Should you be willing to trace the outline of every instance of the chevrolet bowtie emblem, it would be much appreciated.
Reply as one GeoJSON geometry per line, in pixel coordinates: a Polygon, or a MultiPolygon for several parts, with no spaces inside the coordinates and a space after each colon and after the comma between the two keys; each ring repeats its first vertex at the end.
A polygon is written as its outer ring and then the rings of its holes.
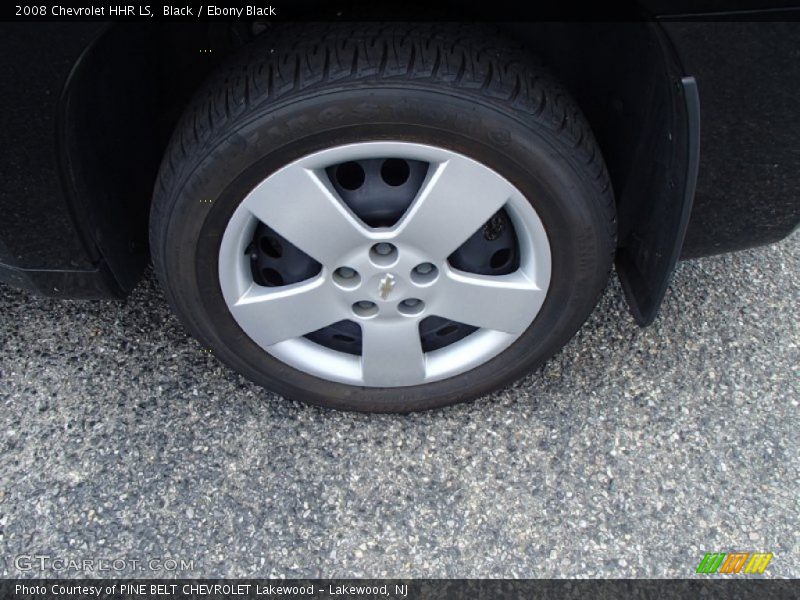
{"type": "Polygon", "coordinates": [[[387,274],[381,278],[379,285],[378,292],[382,300],[386,300],[391,292],[394,288],[396,284],[396,280],[393,274],[387,274]]]}

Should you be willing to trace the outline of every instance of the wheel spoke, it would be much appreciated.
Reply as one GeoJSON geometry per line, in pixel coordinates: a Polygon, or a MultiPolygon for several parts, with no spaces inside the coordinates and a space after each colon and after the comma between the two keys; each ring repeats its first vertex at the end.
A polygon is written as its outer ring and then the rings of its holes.
{"type": "Polygon", "coordinates": [[[473,234],[508,201],[513,193],[513,187],[493,171],[465,157],[454,156],[446,161],[437,165],[418,195],[416,200],[398,228],[398,239],[424,248],[435,259],[445,259],[473,234]]]}
{"type": "Polygon", "coordinates": [[[365,230],[349,212],[330,187],[316,172],[299,166],[278,171],[257,186],[246,198],[245,206],[256,217],[320,263],[329,267],[340,256],[365,240],[365,230]]]}
{"type": "Polygon", "coordinates": [[[486,276],[453,271],[449,271],[442,282],[437,301],[431,312],[440,316],[481,328],[486,328],[512,334],[521,334],[531,322],[530,316],[536,314],[544,301],[545,292],[538,287],[520,271],[502,276],[486,276]]]}
{"type": "Polygon", "coordinates": [[[229,309],[241,327],[262,347],[269,346],[288,339],[299,337],[342,320],[346,316],[339,303],[335,302],[326,283],[321,276],[313,280],[279,288],[266,288],[254,285],[229,309]]]}
{"type": "Polygon", "coordinates": [[[377,386],[412,385],[423,382],[425,375],[425,358],[422,350],[417,319],[405,319],[395,323],[383,323],[375,321],[367,321],[361,324],[362,330],[362,376],[365,384],[377,386]]]}
{"type": "MultiPolygon", "coordinates": [[[[407,142],[383,141],[334,146],[302,157],[275,171],[252,189],[232,215],[221,240],[219,255],[219,283],[228,309],[246,335],[280,363],[322,379],[351,385],[367,391],[370,387],[404,388],[439,381],[470,371],[504,352],[528,327],[542,307],[550,282],[551,259],[547,235],[532,205],[519,189],[490,167],[449,149],[407,142]],[[480,234],[484,224],[505,206],[517,234],[519,265],[516,273],[500,276],[479,275],[452,268],[447,258],[472,236],[480,234]],[[352,187],[338,167],[354,161],[380,162],[380,175],[370,172],[364,177],[375,189],[358,188],[370,210],[389,207],[401,193],[417,194],[395,226],[368,228],[350,208],[346,190],[352,187]],[[464,340],[444,344],[426,355],[419,332],[419,321],[429,316],[437,316],[481,329],[464,340]],[[274,267],[284,282],[296,281],[288,253],[291,244],[321,264],[323,270],[310,280],[266,288],[253,282],[253,250],[268,282],[280,282],[266,270],[274,267]],[[361,354],[348,353],[326,336],[302,337],[345,320],[357,322],[361,330],[361,354]],[[421,174],[410,184],[399,183],[402,173],[395,173],[388,158],[429,164],[423,183],[418,185],[421,174]],[[275,245],[264,232],[264,224],[284,239],[275,245]],[[336,184],[326,174],[333,166],[336,170],[336,184]],[[387,286],[385,276],[391,273],[395,287],[387,286]]],[[[445,327],[436,332],[446,336],[445,327]]]]}

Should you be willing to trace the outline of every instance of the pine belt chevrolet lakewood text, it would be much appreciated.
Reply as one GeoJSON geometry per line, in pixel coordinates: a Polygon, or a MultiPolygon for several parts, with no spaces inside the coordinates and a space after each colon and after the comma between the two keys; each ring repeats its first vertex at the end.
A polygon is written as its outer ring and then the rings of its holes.
{"type": "MultiPolygon", "coordinates": [[[[622,23],[400,24],[289,24],[254,21],[3,23],[2,28],[3,141],[0,192],[0,281],[56,297],[124,297],[135,286],[150,259],[174,311],[188,330],[223,362],[258,383],[289,398],[345,409],[401,412],[442,406],[485,394],[522,376],[564,346],[592,311],[615,265],[632,313],[641,326],[654,320],[677,260],[779,241],[800,222],[800,28],[799,23],[726,21],[664,13],[665,19],[622,23]]],[[[696,2],[691,9],[722,8],[725,2],[696,2]]]]}

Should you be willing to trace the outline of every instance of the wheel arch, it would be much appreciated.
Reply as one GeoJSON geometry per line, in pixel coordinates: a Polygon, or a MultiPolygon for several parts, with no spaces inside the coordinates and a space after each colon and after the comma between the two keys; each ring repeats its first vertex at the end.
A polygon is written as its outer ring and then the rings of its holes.
{"type": "MultiPolygon", "coordinates": [[[[692,147],[697,145],[697,127],[692,132],[681,66],[667,36],[657,23],[543,23],[493,24],[504,35],[515,39],[537,54],[570,91],[589,120],[607,163],[616,196],[619,238],[616,266],[635,318],[641,325],[653,321],[679,252],[691,204],[692,176],[692,147]]],[[[250,23],[164,23],[153,25],[121,23],[106,27],[80,58],[68,80],[61,104],[59,137],[64,177],[72,208],[85,234],[105,257],[123,291],[132,289],[147,261],[147,223],[152,188],[164,148],[186,104],[213,68],[256,35],[270,35],[270,28],[254,28],[250,23]]]]}
{"type": "Polygon", "coordinates": [[[686,74],[669,37],[657,21],[641,21],[626,23],[525,23],[509,26],[508,31],[543,59],[570,91],[589,121],[605,159],[614,188],[618,220],[618,242],[616,268],[633,316],[640,325],[647,325],[655,319],[682,247],[692,206],[699,162],[699,98],[694,80],[686,74]]]}

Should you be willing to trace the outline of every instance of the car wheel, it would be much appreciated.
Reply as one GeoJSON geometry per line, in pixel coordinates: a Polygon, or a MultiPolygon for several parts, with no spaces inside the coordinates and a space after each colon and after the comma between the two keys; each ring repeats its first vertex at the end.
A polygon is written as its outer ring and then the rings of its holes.
{"type": "Polygon", "coordinates": [[[289,398],[344,409],[403,412],[447,405],[491,392],[525,374],[563,346],[586,319],[607,281],[615,240],[615,215],[610,184],[601,154],[582,115],[563,88],[521,50],[482,30],[444,25],[426,27],[345,25],[323,28],[279,29],[254,43],[206,84],[180,122],[162,165],[151,212],[151,247],[156,271],[174,310],[194,335],[226,363],[254,381],[289,398]]]}

